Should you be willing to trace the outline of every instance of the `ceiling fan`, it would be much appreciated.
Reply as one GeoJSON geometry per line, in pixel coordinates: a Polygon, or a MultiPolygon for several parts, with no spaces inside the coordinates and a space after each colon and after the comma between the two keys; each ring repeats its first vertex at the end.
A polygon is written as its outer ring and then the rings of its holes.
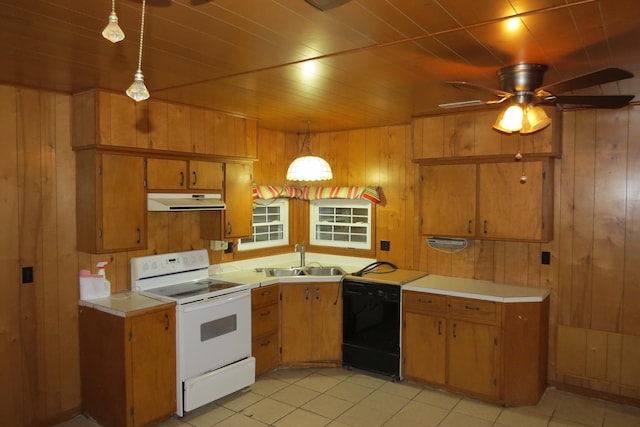
{"type": "Polygon", "coordinates": [[[502,111],[494,126],[496,130],[507,133],[517,132],[522,133],[531,133],[544,128],[551,122],[541,106],[557,105],[592,108],[619,108],[626,105],[633,99],[635,95],[563,95],[563,93],[634,77],[633,73],[617,68],[607,68],[547,85],[541,87],[544,74],[548,68],[545,64],[531,64],[523,63],[502,68],[497,72],[501,85],[501,90],[486,87],[463,81],[450,81],[444,82],[456,87],[480,90],[493,95],[497,98],[486,101],[475,100],[438,104],[442,108],[456,108],[482,104],[489,105],[506,103],[510,106],[502,111]]]}

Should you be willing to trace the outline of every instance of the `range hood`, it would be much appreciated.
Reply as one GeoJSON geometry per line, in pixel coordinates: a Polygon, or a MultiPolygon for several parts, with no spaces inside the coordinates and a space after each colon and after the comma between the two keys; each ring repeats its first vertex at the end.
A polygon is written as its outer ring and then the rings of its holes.
{"type": "Polygon", "coordinates": [[[226,206],[220,194],[203,194],[181,193],[147,193],[147,203],[148,211],[190,211],[225,210],[226,206]]]}

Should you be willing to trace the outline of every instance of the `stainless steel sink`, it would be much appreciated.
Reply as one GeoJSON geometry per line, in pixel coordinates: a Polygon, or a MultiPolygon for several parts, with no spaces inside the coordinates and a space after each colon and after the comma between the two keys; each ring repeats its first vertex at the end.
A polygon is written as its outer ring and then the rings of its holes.
{"type": "Polygon", "coordinates": [[[301,268],[266,268],[264,269],[266,276],[270,277],[293,276],[297,276],[304,275],[304,270],[301,268]]]}
{"type": "Polygon", "coordinates": [[[308,267],[305,271],[305,275],[320,276],[328,276],[345,275],[346,273],[342,268],[333,266],[328,267],[308,267]]]}
{"type": "Polygon", "coordinates": [[[347,273],[342,268],[334,266],[330,266],[328,267],[313,267],[269,268],[264,269],[266,276],[271,277],[307,276],[340,276],[347,273]]]}

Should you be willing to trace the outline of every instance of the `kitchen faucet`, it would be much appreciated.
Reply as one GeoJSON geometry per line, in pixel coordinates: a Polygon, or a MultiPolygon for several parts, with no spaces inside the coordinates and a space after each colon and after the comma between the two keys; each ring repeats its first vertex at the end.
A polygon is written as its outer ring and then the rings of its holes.
{"type": "Polygon", "coordinates": [[[300,266],[301,268],[305,267],[305,252],[306,250],[304,242],[301,244],[295,244],[294,248],[294,252],[299,252],[300,254],[300,266]]]}

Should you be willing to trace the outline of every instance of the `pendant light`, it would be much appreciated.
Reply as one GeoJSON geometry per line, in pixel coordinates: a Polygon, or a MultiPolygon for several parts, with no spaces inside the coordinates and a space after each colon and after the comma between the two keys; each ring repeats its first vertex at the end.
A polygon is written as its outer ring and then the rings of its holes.
{"type": "Polygon", "coordinates": [[[144,77],[141,70],[143,49],[144,22],[145,12],[146,0],[142,0],[141,28],[140,33],[138,67],[134,77],[134,81],[126,91],[126,94],[137,102],[148,99],[150,95],[144,83],[144,77]]]}
{"type": "Polygon", "coordinates": [[[102,32],[102,36],[113,43],[116,43],[123,40],[126,36],[118,24],[118,18],[115,11],[115,0],[112,0],[112,10],[109,16],[107,25],[102,32]]]}
{"type": "Polygon", "coordinates": [[[323,158],[312,155],[310,148],[310,130],[308,121],[307,130],[300,151],[301,153],[305,153],[295,159],[289,166],[286,177],[287,181],[318,181],[329,180],[333,177],[330,165],[323,158]]]}

